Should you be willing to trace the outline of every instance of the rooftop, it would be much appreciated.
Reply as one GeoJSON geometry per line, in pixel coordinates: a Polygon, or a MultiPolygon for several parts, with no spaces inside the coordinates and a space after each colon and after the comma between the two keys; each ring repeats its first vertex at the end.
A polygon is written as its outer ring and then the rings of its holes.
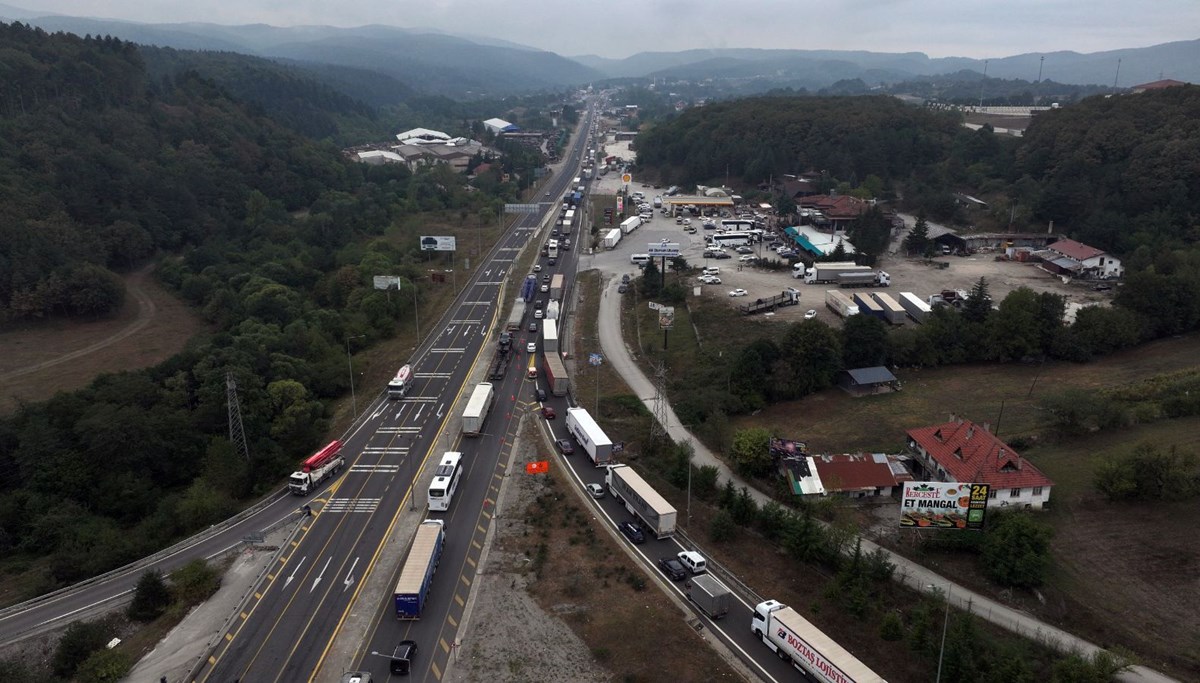
{"type": "Polygon", "coordinates": [[[986,429],[968,420],[955,419],[950,422],[909,430],[907,435],[948,473],[949,478],[957,482],[988,483],[999,489],[1052,486],[1053,482],[1029,461],[986,429]]]}
{"type": "Polygon", "coordinates": [[[1049,249],[1063,255],[1081,262],[1103,255],[1107,252],[1070,239],[1061,239],[1049,245],[1049,249]]]}

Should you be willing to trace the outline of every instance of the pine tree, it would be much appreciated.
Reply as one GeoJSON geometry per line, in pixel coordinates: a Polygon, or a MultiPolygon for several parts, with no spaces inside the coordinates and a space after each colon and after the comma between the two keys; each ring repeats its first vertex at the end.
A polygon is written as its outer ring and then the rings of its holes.
{"type": "Polygon", "coordinates": [[[928,256],[932,250],[932,243],[929,237],[928,224],[923,213],[918,214],[914,226],[904,240],[904,248],[910,254],[917,254],[928,256]]]}

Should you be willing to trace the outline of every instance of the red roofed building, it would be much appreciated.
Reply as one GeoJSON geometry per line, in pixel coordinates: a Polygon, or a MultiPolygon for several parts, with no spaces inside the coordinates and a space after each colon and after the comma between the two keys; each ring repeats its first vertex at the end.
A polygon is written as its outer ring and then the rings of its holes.
{"type": "Polygon", "coordinates": [[[838,494],[852,498],[881,497],[897,494],[904,481],[912,481],[913,477],[899,460],[886,454],[842,454],[838,455],[817,455],[811,457],[812,464],[826,494],[838,494]]]}
{"type": "Polygon", "coordinates": [[[1188,85],[1188,83],[1171,79],[1165,79],[1134,86],[1130,89],[1135,93],[1140,93],[1148,91],[1165,89],[1166,88],[1188,85]]]}
{"type": "Polygon", "coordinates": [[[992,485],[988,507],[1022,507],[1040,509],[1048,502],[1053,482],[1029,461],[995,436],[986,428],[956,417],[947,423],[908,430],[909,446],[916,454],[916,459],[930,480],[961,483],[986,483],[992,485]]]}
{"type": "Polygon", "coordinates": [[[1077,275],[1101,279],[1111,279],[1120,278],[1123,274],[1123,268],[1119,259],[1108,254],[1102,250],[1070,239],[1061,239],[1049,245],[1046,250],[1053,253],[1050,258],[1045,260],[1064,274],[1077,275]]]}
{"type": "Polygon", "coordinates": [[[827,218],[836,230],[845,228],[867,211],[870,205],[867,201],[848,195],[814,195],[796,199],[798,207],[805,209],[817,209],[827,218]]]}

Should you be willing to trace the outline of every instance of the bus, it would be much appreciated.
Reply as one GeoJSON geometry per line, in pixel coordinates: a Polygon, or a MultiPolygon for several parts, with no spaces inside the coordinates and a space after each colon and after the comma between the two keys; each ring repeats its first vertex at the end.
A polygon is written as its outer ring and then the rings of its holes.
{"type": "Polygon", "coordinates": [[[750,233],[744,232],[729,232],[721,234],[711,235],[705,238],[712,246],[735,246],[748,245],[753,241],[753,237],[750,233]]]}
{"type": "Polygon", "coordinates": [[[554,239],[550,239],[547,248],[547,256],[552,259],[557,258],[559,254],[559,248],[558,241],[554,239]]]}
{"type": "Polygon", "coordinates": [[[428,492],[428,510],[433,511],[444,511],[448,510],[457,487],[463,475],[462,454],[458,452],[445,452],[436,470],[428,492]]]}
{"type": "Polygon", "coordinates": [[[755,228],[755,221],[747,219],[722,219],[720,225],[725,232],[747,232],[755,228]]]}

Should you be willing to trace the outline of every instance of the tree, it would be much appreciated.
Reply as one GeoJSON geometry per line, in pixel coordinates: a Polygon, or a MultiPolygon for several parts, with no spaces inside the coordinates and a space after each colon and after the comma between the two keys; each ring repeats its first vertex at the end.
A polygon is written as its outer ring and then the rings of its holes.
{"type": "Polygon", "coordinates": [[[129,654],[122,650],[116,649],[101,649],[93,652],[79,665],[77,672],[77,680],[87,683],[117,683],[127,676],[136,662],[129,654]]]}
{"type": "Polygon", "coordinates": [[[641,291],[644,298],[651,298],[660,294],[662,286],[661,275],[655,259],[651,258],[642,269],[642,274],[640,279],[641,291]]]}
{"type": "Polygon", "coordinates": [[[730,455],[740,473],[749,476],[764,476],[770,472],[772,460],[768,447],[771,435],[768,429],[760,427],[755,427],[737,431],[734,436],[730,455]]]}
{"type": "Polygon", "coordinates": [[[136,621],[150,621],[162,614],[170,603],[171,599],[170,592],[161,573],[156,570],[148,570],[141,575],[135,588],[133,598],[126,612],[129,617],[136,621]]]}
{"type": "Polygon", "coordinates": [[[100,621],[86,622],[71,623],[65,631],[56,648],[52,661],[52,667],[55,674],[65,679],[73,678],[82,663],[88,658],[91,653],[102,649],[111,638],[112,631],[105,623],[100,621]]]}
{"type": "Polygon", "coordinates": [[[710,522],[709,533],[710,539],[714,542],[721,543],[735,539],[738,533],[738,527],[729,512],[725,510],[719,510],[710,522]]]}
{"type": "Polygon", "coordinates": [[[814,319],[796,323],[790,326],[780,346],[781,353],[779,378],[786,394],[779,398],[798,398],[831,386],[836,373],[841,367],[841,350],[837,334],[822,321],[814,319]]]}
{"type": "Polygon", "coordinates": [[[915,254],[925,256],[929,256],[932,252],[932,243],[929,237],[928,224],[924,212],[919,212],[916,218],[915,224],[906,237],[903,244],[906,251],[910,254],[915,254]]]}
{"type": "Polygon", "coordinates": [[[889,354],[889,337],[885,323],[876,317],[867,315],[852,315],[846,319],[841,332],[841,342],[843,357],[843,368],[850,369],[880,366],[886,364],[889,354]]]}
{"type": "Polygon", "coordinates": [[[981,276],[975,284],[966,300],[961,314],[967,321],[975,323],[984,323],[991,312],[992,301],[988,289],[986,278],[981,276]]]}
{"type": "Polygon", "coordinates": [[[1022,588],[1035,588],[1042,585],[1050,565],[1049,543],[1053,532],[1050,527],[1036,520],[1029,513],[1009,513],[994,515],[983,541],[983,551],[981,557],[984,571],[991,579],[1004,586],[1022,588]]]}

